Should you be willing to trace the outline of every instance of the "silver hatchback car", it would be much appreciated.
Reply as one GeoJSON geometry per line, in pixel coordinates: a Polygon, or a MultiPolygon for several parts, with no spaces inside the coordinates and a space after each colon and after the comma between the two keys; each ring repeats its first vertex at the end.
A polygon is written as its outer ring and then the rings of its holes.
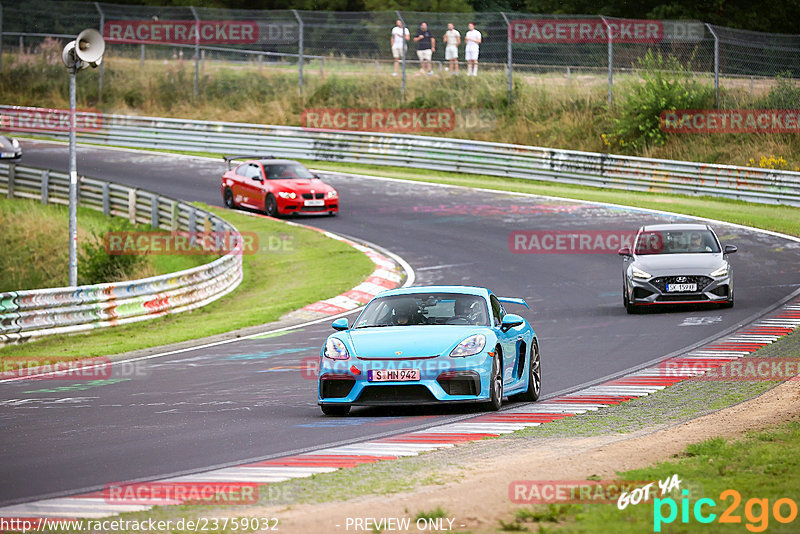
{"type": "Polygon", "coordinates": [[[634,313],[644,306],[711,303],[727,307],[734,306],[733,271],[727,255],[737,252],[737,246],[731,245],[721,246],[715,232],[706,224],[661,224],[641,227],[637,233],[632,251],[629,247],[620,248],[619,253],[623,258],[623,303],[628,313],[634,313]]]}

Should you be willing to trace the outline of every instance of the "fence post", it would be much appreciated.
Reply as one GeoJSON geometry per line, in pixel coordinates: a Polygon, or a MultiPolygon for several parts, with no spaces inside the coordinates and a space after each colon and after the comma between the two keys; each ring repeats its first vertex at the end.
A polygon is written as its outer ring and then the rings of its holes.
{"type": "Polygon", "coordinates": [[[49,200],[49,170],[43,170],[41,174],[41,204],[47,205],[49,200]]]}
{"type": "Polygon", "coordinates": [[[403,42],[401,61],[402,66],[401,89],[401,99],[404,100],[405,98],[406,86],[406,57],[407,47],[405,39],[405,32],[410,31],[407,26],[404,19],[401,14],[399,10],[395,11],[397,18],[401,21],[403,28],[403,32],[402,36],[403,42]]]}
{"type": "MultiPolygon", "coordinates": [[[[104,74],[104,62],[101,62],[99,66],[98,91],[98,99],[102,99],[103,82],[104,74]]],[[[104,37],[104,14],[98,2],[93,3],[100,15],[100,20],[99,29],[100,35],[104,37]]]]}
{"type": "Polygon", "coordinates": [[[143,42],[140,46],[140,67],[142,68],[144,67],[145,59],[145,45],[143,42]]]}
{"type": "Polygon", "coordinates": [[[3,14],[2,3],[0,3],[0,71],[2,71],[2,53],[3,31],[3,24],[2,26],[3,18],[3,14]]]}
{"type": "Polygon", "coordinates": [[[512,29],[509,20],[504,12],[500,12],[507,25],[507,65],[508,87],[508,102],[511,103],[512,99],[513,80],[512,67],[512,29]]]}
{"type": "Polygon", "coordinates": [[[613,40],[610,26],[605,17],[601,16],[601,18],[605,24],[608,37],[608,105],[611,106],[613,102],[613,40]]]}
{"type": "Polygon", "coordinates": [[[17,164],[11,163],[9,166],[8,175],[8,179],[7,198],[12,199],[14,196],[15,169],[16,165],[17,164]]]}
{"type": "Polygon", "coordinates": [[[198,95],[199,77],[199,59],[200,61],[199,52],[200,30],[200,20],[198,15],[194,6],[189,6],[193,16],[195,19],[196,28],[195,43],[195,70],[193,90],[193,97],[196,99],[198,95]]]}
{"type": "Polygon", "coordinates": [[[299,14],[296,9],[292,10],[299,25],[298,54],[298,83],[300,92],[302,93],[303,87],[303,66],[304,60],[303,56],[304,40],[304,24],[299,14]]]}
{"type": "Polygon", "coordinates": [[[717,35],[710,24],[706,23],[704,24],[714,38],[714,77],[715,99],[715,109],[719,109],[719,40],[717,35]]]}

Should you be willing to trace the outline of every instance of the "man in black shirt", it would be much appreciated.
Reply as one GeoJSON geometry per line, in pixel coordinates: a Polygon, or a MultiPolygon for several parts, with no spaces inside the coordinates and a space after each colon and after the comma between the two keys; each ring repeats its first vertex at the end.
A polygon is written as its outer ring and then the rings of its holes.
{"type": "Polygon", "coordinates": [[[429,75],[433,74],[431,63],[432,54],[435,52],[435,39],[432,34],[428,29],[426,22],[422,22],[414,41],[417,42],[417,55],[420,62],[420,74],[424,74],[426,71],[429,75]]]}

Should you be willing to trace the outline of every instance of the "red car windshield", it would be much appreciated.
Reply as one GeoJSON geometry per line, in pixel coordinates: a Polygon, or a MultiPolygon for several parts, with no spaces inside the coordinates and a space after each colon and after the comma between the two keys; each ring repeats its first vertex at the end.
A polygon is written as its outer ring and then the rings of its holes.
{"type": "Polygon", "coordinates": [[[264,167],[267,179],[271,180],[282,179],[301,179],[306,180],[314,178],[314,175],[308,171],[305,167],[299,164],[272,164],[270,165],[265,165],[264,167]]]}

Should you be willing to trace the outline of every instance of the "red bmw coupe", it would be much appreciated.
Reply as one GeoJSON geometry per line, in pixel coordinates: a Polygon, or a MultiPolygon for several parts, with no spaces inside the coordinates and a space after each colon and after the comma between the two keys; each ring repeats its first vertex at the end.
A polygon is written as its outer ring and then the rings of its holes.
{"type": "Polygon", "coordinates": [[[225,207],[232,208],[239,206],[262,211],[273,217],[290,214],[326,213],[333,216],[339,212],[339,200],[337,191],[314,174],[299,162],[268,157],[238,156],[225,156],[225,160],[228,164],[228,169],[221,178],[221,191],[225,207]],[[233,162],[236,160],[245,160],[238,165],[233,162]]]}

